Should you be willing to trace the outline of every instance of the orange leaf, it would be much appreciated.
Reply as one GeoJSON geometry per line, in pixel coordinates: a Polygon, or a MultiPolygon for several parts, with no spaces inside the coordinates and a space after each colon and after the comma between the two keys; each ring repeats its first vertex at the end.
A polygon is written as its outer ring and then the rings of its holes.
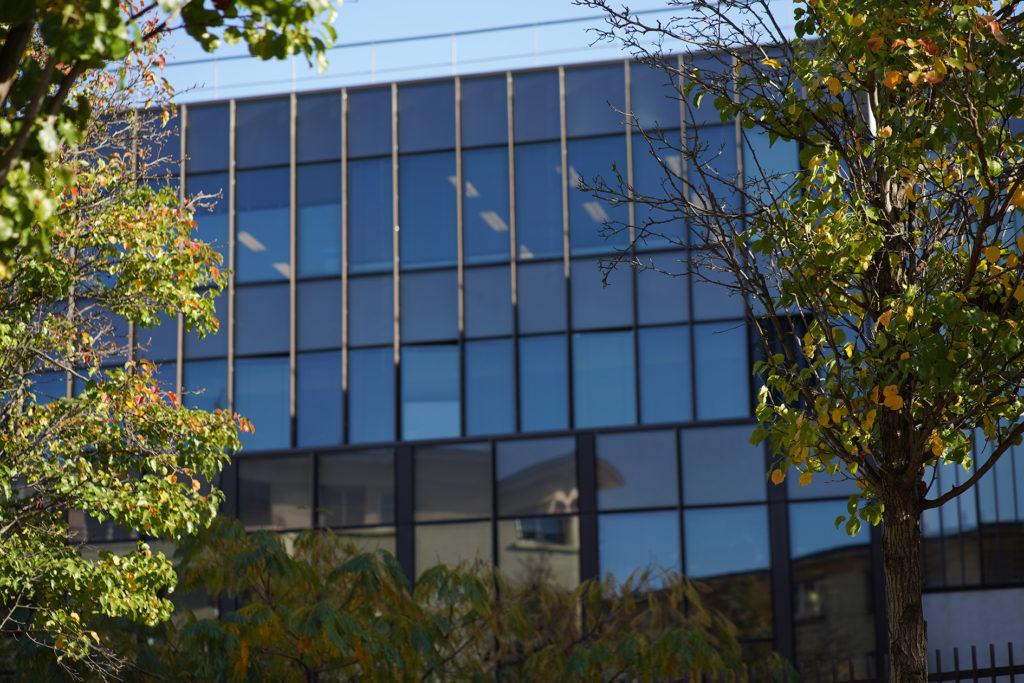
{"type": "Polygon", "coordinates": [[[883,83],[887,88],[894,89],[903,79],[903,75],[901,72],[891,71],[886,71],[883,83]]]}

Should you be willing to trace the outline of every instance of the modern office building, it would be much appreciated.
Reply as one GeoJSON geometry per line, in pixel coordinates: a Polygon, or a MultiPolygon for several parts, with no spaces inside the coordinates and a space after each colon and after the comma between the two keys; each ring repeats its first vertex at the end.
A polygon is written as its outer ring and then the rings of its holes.
{"type": "MultiPolygon", "coordinates": [[[[751,648],[772,648],[801,659],[875,655],[885,648],[879,529],[866,529],[853,539],[835,530],[833,519],[844,512],[849,483],[773,486],[766,480],[767,452],[748,441],[752,426],[752,346],[739,301],[694,278],[620,268],[603,285],[598,260],[629,244],[628,233],[600,234],[606,220],[641,221],[634,206],[605,204],[576,189],[578,178],[621,178],[657,193],[662,172],[643,137],[623,123],[623,111],[672,140],[701,138],[723,174],[743,173],[752,153],[708,105],[688,114],[658,73],[628,61],[605,63],[181,106],[181,177],[188,193],[223,193],[213,210],[198,214],[199,235],[217,244],[234,276],[219,301],[220,334],[201,340],[172,321],[139,333],[169,386],[185,390],[190,406],[230,408],[251,418],[256,427],[223,480],[230,511],[253,528],[293,529],[326,524],[366,545],[392,550],[411,576],[434,563],[486,557],[514,580],[541,575],[567,585],[608,572],[624,579],[635,569],[658,565],[708,582],[712,601],[734,617],[751,648]]],[[[979,488],[924,518],[930,626],[934,646],[984,644],[1022,637],[1019,614],[1024,601],[1024,451],[1005,457],[979,488]],[[942,616],[954,610],[963,622],[958,630],[942,616]]],[[[677,272],[691,256],[683,223],[664,223],[673,240],[647,240],[635,254],[640,261],[677,272]]],[[[784,170],[798,167],[795,147],[757,148],[759,162],[784,170]]],[[[681,155],[659,148],[664,163],[686,173],[681,155]]],[[[942,487],[958,474],[943,470],[942,487]]]]}

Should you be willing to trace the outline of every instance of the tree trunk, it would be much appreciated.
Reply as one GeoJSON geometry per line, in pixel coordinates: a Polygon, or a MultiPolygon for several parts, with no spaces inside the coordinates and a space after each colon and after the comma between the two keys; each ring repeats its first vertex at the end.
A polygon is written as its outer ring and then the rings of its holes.
{"type": "Polygon", "coordinates": [[[927,683],[927,644],[922,602],[924,580],[921,562],[920,502],[916,488],[897,490],[894,495],[886,496],[885,502],[882,547],[883,552],[890,659],[889,683],[927,683]]]}

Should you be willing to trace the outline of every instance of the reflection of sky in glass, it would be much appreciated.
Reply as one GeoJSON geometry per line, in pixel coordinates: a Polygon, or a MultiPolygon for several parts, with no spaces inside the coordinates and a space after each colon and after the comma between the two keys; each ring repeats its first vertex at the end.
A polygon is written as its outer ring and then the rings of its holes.
{"type": "Polygon", "coordinates": [[[298,167],[297,190],[297,201],[298,261],[299,275],[305,277],[340,274],[341,257],[341,168],[337,162],[302,166],[298,167]]]}
{"type": "Polygon", "coordinates": [[[681,432],[684,491],[684,504],[689,505],[754,501],[764,500],[766,496],[766,468],[764,447],[751,445],[749,441],[752,427],[748,425],[741,426],[688,429],[681,432]]]}
{"type": "Polygon", "coordinates": [[[669,326],[642,329],[638,330],[641,422],[652,423],[692,420],[689,329],[685,326],[669,326]]]}
{"type": "Polygon", "coordinates": [[[392,209],[392,165],[390,157],[349,161],[347,181],[348,185],[348,251],[349,267],[352,272],[368,272],[392,269],[393,263],[393,243],[394,235],[392,209]]]}
{"type": "Polygon", "coordinates": [[[566,307],[565,298],[566,280],[563,264],[559,262],[522,264],[518,268],[518,301],[519,333],[558,331],[566,328],[566,307]]]}
{"type": "Polygon", "coordinates": [[[508,261],[510,248],[509,185],[509,163],[507,146],[463,151],[463,185],[465,259],[467,263],[473,263],[499,260],[508,261]]]}
{"type": "Polygon", "coordinates": [[[597,472],[597,504],[599,509],[604,510],[639,507],[675,506],[678,499],[675,431],[633,432],[618,434],[599,434],[596,438],[597,472]]]}
{"type": "Polygon", "coordinates": [[[593,185],[597,178],[602,178],[610,188],[618,188],[618,182],[615,170],[626,180],[627,174],[625,139],[622,135],[572,140],[568,144],[570,222],[570,246],[572,254],[583,253],[609,252],[629,244],[628,230],[607,238],[601,234],[605,221],[628,222],[628,211],[625,203],[615,206],[577,188],[581,181],[588,185],[593,185]]]}
{"type": "Polygon", "coordinates": [[[745,417],[749,415],[751,398],[749,388],[751,371],[747,359],[747,347],[746,328],[741,322],[734,323],[695,325],[694,330],[694,340],[696,351],[696,362],[695,369],[697,418],[703,420],[745,417]]]}
{"type": "Polygon", "coordinates": [[[846,500],[841,500],[790,504],[789,512],[790,526],[790,541],[792,557],[798,558],[848,546],[865,545],[870,542],[870,525],[864,524],[858,534],[852,537],[847,534],[841,524],[839,530],[835,526],[835,518],[840,515],[847,515],[846,500]]]}
{"type": "Polygon", "coordinates": [[[235,364],[235,409],[242,415],[250,419],[255,429],[255,433],[240,433],[239,437],[244,448],[252,450],[257,449],[285,448],[289,446],[289,370],[287,357],[238,359],[235,364]]]}
{"type": "Polygon", "coordinates": [[[394,363],[392,348],[357,349],[349,351],[348,406],[349,443],[361,443],[379,441],[389,441],[394,439],[394,363]]]}
{"type": "Polygon", "coordinates": [[[694,509],[684,511],[684,533],[687,576],[694,578],[705,578],[743,572],[766,570],[769,566],[767,510],[765,506],[740,506],[742,507],[694,509]]]}
{"type": "Polygon", "coordinates": [[[563,249],[562,212],[562,173],[560,144],[552,142],[527,145],[517,145],[515,149],[515,166],[517,226],[517,258],[526,259],[561,256],[563,249]]]}
{"type": "Polygon", "coordinates": [[[434,346],[403,347],[401,369],[402,439],[422,439],[458,436],[460,431],[459,368],[458,348],[454,343],[434,346]]]}
{"type": "Polygon", "coordinates": [[[465,343],[466,393],[466,434],[497,434],[515,432],[514,405],[513,339],[496,339],[465,343]]]}
{"type": "Polygon", "coordinates": [[[194,360],[185,363],[183,380],[185,392],[183,402],[186,406],[207,411],[212,411],[218,408],[227,409],[227,360],[194,360]]]}
{"type": "Polygon", "coordinates": [[[452,152],[433,153],[403,156],[399,161],[399,254],[402,267],[422,267],[446,265],[455,265],[457,254],[457,213],[456,208],[455,158],[452,152]]]}
{"type": "MultiPolygon", "coordinates": [[[[622,583],[635,571],[647,569],[662,569],[678,571],[680,567],[678,512],[670,511],[600,515],[598,520],[599,556],[599,569],[601,574],[611,573],[622,583]]],[[[652,577],[654,585],[659,585],[656,571],[652,577]]]]}
{"type": "Polygon", "coordinates": [[[289,236],[290,226],[289,168],[277,168],[237,172],[237,199],[235,264],[236,281],[247,282],[264,280],[287,279],[290,273],[290,253],[289,236]]]}
{"type": "Polygon", "coordinates": [[[472,337],[511,334],[513,329],[510,269],[507,265],[481,268],[472,268],[464,270],[465,286],[465,335],[472,337]]]}
{"type": "Polygon", "coordinates": [[[576,427],[585,427],[636,423],[633,345],[633,337],[631,332],[578,333],[573,335],[573,362],[574,422],[576,427]]]}
{"type": "Polygon", "coordinates": [[[341,354],[338,350],[318,353],[299,354],[297,358],[297,376],[296,380],[297,402],[297,446],[331,445],[341,443],[342,438],[341,373],[341,354]]]}
{"type": "Polygon", "coordinates": [[[522,431],[537,431],[551,429],[561,429],[567,427],[568,395],[565,337],[561,335],[519,338],[520,356],[520,415],[522,431]]]}

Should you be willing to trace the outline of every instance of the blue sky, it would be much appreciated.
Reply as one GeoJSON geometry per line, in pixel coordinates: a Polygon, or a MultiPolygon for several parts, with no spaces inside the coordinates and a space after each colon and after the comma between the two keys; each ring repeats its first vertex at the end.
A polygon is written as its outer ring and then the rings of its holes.
{"type": "MultiPolygon", "coordinates": [[[[592,46],[593,37],[586,28],[602,25],[599,13],[573,4],[571,0],[401,0],[347,0],[340,6],[335,26],[338,32],[337,47],[329,53],[330,68],[322,75],[307,67],[304,58],[265,63],[245,57],[244,47],[225,47],[210,56],[183,35],[171,38],[171,55],[166,74],[179,93],[179,101],[197,101],[347,86],[557,64],[613,59],[621,55],[616,47],[606,44],[592,46]]],[[[632,11],[648,11],[666,8],[665,0],[635,0],[629,4],[632,11]]]]}

